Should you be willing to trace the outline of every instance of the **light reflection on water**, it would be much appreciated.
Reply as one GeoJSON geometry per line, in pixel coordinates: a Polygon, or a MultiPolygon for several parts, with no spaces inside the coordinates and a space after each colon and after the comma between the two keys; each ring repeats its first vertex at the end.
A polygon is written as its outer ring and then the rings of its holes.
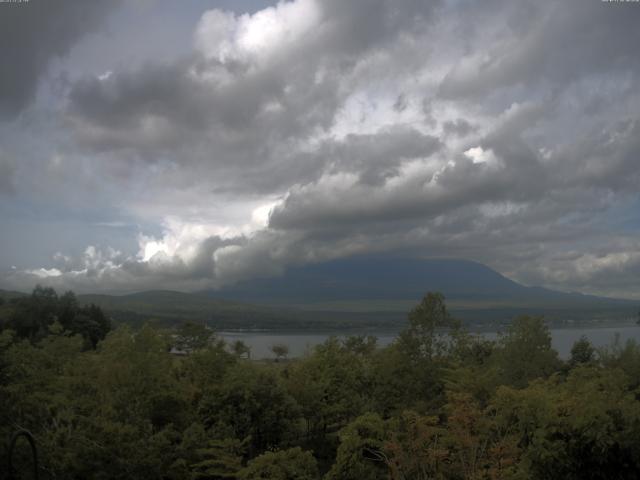
{"type": "MultiPolygon", "coordinates": [[[[373,335],[377,337],[379,346],[387,346],[397,337],[397,332],[364,330],[354,330],[347,333],[341,331],[305,332],[301,331],[283,332],[222,332],[218,334],[228,342],[242,339],[251,349],[251,358],[256,359],[273,358],[274,356],[270,349],[274,344],[283,344],[289,347],[289,357],[300,357],[311,351],[313,347],[324,342],[332,335],[342,338],[348,335],[373,335]]],[[[577,328],[563,328],[551,329],[553,347],[557,350],[562,358],[567,358],[574,342],[584,335],[597,347],[611,345],[618,334],[620,342],[624,344],[630,338],[640,342],[640,326],[628,325],[628,326],[577,328]]],[[[490,339],[495,339],[498,334],[494,331],[477,332],[490,339]]]]}

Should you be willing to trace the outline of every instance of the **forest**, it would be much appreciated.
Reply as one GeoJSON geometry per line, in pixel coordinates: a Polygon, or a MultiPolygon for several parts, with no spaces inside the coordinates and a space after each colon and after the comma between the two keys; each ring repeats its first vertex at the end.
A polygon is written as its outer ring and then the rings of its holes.
{"type": "Polygon", "coordinates": [[[13,433],[26,428],[37,444],[39,477],[73,479],[267,479],[279,480],[448,479],[640,479],[640,346],[632,341],[596,349],[584,338],[575,343],[568,359],[561,359],[552,348],[548,327],[541,317],[519,316],[493,341],[468,332],[448,312],[443,295],[428,292],[408,314],[404,329],[392,345],[381,348],[372,336],[333,337],[302,358],[286,359],[286,351],[273,360],[254,360],[242,342],[227,345],[205,326],[187,323],[176,329],[114,327],[98,306],[80,306],[72,292],[58,296],[54,290],[39,287],[28,297],[4,301],[0,308],[0,435],[2,441],[0,478],[28,478],[32,460],[27,443],[20,439],[13,453],[13,473],[7,470],[8,442],[13,433]]]}

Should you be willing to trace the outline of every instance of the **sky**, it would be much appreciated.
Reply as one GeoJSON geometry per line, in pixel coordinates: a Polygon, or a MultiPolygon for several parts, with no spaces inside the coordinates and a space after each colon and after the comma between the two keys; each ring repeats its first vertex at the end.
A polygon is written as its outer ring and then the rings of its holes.
{"type": "Polygon", "coordinates": [[[245,279],[278,275],[289,267],[358,255],[399,255],[412,258],[461,258],[482,262],[518,282],[569,291],[640,299],[640,2],[588,0],[432,0],[296,0],[272,2],[258,0],[196,1],[144,0],[33,0],[0,4],[0,288],[28,291],[37,283],[75,291],[119,293],[161,288],[188,291],[216,288],[245,279]]]}

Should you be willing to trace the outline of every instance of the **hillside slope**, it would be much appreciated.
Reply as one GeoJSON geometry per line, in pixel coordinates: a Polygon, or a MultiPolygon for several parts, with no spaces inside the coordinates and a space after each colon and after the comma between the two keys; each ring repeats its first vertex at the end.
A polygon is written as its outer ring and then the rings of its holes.
{"type": "MultiPolygon", "coordinates": [[[[545,288],[524,286],[477,262],[453,259],[431,259],[423,260],[396,258],[355,257],[288,269],[282,276],[245,281],[219,290],[194,293],[156,290],[123,295],[78,295],[79,301],[84,304],[95,303],[117,321],[138,325],[148,321],[163,325],[172,325],[186,320],[204,322],[218,329],[276,329],[368,327],[393,327],[404,324],[408,310],[428,291],[442,292],[452,313],[463,320],[479,324],[503,323],[520,314],[543,315],[552,322],[565,323],[588,321],[618,322],[637,319],[638,302],[554,291],[545,288]]],[[[0,291],[0,295],[8,299],[22,294],[0,291]]]]}
{"type": "Polygon", "coordinates": [[[455,259],[420,259],[356,257],[289,269],[279,277],[250,280],[215,291],[206,292],[213,298],[265,303],[298,304],[366,299],[381,301],[417,301],[426,291],[440,291],[451,301],[491,303],[516,305],[535,304],[545,304],[549,306],[566,306],[606,304],[627,304],[627,301],[570,293],[559,292],[538,287],[526,287],[477,262],[455,259]]]}
{"type": "Polygon", "coordinates": [[[522,314],[543,315],[554,322],[565,323],[588,321],[626,321],[636,317],[638,302],[550,290],[545,288],[524,286],[477,262],[457,259],[417,259],[382,257],[354,257],[292,268],[279,277],[249,280],[219,290],[203,292],[206,296],[256,304],[274,305],[333,315],[339,313],[386,315],[398,321],[405,317],[407,311],[429,290],[444,293],[451,311],[461,319],[476,323],[502,323],[522,314]]]}

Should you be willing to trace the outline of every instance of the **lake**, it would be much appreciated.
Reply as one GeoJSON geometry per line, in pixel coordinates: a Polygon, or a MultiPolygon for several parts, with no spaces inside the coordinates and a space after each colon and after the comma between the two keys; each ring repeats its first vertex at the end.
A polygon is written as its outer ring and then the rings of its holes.
{"type": "MultiPolygon", "coordinates": [[[[377,337],[379,346],[385,346],[391,343],[396,337],[398,332],[363,330],[358,330],[347,332],[330,332],[326,331],[310,332],[297,331],[287,332],[218,332],[225,341],[230,342],[241,340],[251,348],[251,357],[255,359],[274,358],[270,349],[273,344],[283,344],[289,346],[289,357],[302,357],[315,346],[324,342],[332,335],[342,338],[348,335],[373,335],[377,337]]],[[[562,358],[568,358],[573,343],[583,335],[587,337],[595,347],[600,347],[612,344],[617,334],[622,344],[632,338],[640,343],[640,326],[632,325],[622,325],[624,326],[579,328],[552,328],[551,330],[553,348],[557,350],[562,358]]],[[[489,339],[495,339],[498,333],[494,331],[475,331],[489,339]]]]}

